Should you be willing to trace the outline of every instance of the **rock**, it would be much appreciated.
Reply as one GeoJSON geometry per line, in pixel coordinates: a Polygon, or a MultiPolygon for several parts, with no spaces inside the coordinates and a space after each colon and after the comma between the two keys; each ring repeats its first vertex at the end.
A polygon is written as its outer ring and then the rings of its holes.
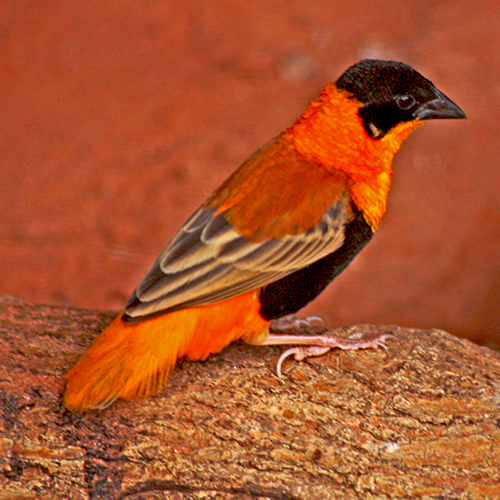
{"type": "Polygon", "coordinates": [[[255,498],[320,500],[342,498],[496,498],[500,497],[500,354],[437,330],[422,331],[391,326],[359,325],[344,332],[392,333],[387,349],[347,352],[336,351],[301,363],[285,361],[283,379],[276,378],[275,365],[281,349],[236,343],[204,362],[180,362],[163,391],[142,401],[116,403],[106,410],[73,415],[60,405],[64,374],[95,336],[113,318],[113,313],[33,304],[8,297],[0,297],[0,498],[109,499],[250,499],[255,498]]]}

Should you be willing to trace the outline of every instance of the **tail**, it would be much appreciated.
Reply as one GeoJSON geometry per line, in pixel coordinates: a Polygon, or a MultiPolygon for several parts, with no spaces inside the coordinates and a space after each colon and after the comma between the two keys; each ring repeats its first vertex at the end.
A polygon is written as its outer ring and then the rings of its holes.
{"type": "Polygon", "coordinates": [[[99,335],[66,376],[67,381],[64,399],[65,406],[72,411],[84,411],[90,409],[104,409],[118,398],[130,400],[141,398],[157,391],[164,385],[178,358],[186,356],[190,359],[205,359],[208,355],[219,351],[234,340],[244,337],[248,339],[266,333],[269,323],[260,316],[257,295],[253,292],[213,305],[182,310],[138,323],[124,323],[121,314],[99,335]]]}
{"type": "Polygon", "coordinates": [[[160,322],[154,320],[132,324],[124,323],[121,313],[95,340],[67,375],[67,382],[64,401],[66,407],[74,411],[107,408],[116,398],[137,399],[156,391],[164,384],[175,364],[178,350],[176,346],[163,343],[164,331],[160,322]]]}

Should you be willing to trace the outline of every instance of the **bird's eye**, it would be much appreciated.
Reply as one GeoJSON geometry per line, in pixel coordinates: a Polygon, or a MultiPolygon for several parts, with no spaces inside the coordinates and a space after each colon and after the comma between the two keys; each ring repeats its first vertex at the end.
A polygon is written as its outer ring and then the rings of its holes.
{"type": "Polygon", "coordinates": [[[396,97],[396,100],[398,107],[404,110],[406,110],[412,107],[415,103],[416,102],[414,97],[410,95],[404,95],[396,97]]]}

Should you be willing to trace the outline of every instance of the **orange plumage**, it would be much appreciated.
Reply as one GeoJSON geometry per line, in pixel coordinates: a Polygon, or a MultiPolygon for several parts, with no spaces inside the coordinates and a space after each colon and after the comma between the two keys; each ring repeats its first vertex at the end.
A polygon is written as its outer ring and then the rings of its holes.
{"type": "Polygon", "coordinates": [[[130,399],[140,398],[162,387],[178,359],[184,357],[193,360],[204,360],[212,353],[218,352],[231,342],[247,335],[252,337],[266,331],[270,322],[263,319],[258,313],[258,303],[254,291],[210,306],[181,310],[142,322],[129,324],[123,322],[121,313],[93,343],[69,374],[65,398],[66,407],[73,409],[106,406],[117,398],[130,399]]]}
{"type": "Polygon", "coordinates": [[[298,310],[319,294],[324,287],[341,272],[370,239],[385,211],[391,177],[392,159],[403,141],[423,120],[437,118],[464,118],[463,112],[422,76],[405,64],[383,61],[363,61],[347,70],[336,83],[329,84],[292,126],[252,155],[208,200],[183,226],[151,267],[131,297],[125,309],[93,343],[68,374],[64,404],[74,411],[105,407],[118,398],[133,399],[145,396],[162,387],[178,358],[203,359],[238,339],[257,344],[312,344],[312,338],[269,335],[271,321],[298,310]]]}

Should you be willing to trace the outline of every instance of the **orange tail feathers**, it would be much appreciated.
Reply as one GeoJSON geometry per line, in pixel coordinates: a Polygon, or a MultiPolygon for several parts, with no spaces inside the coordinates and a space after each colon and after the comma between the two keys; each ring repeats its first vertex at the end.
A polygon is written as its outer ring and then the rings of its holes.
{"type": "Polygon", "coordinates": [[[93,408],[104,409],[117,398],[130,399],[137,399],[157,390],[165,382],[177,359],[177,353],[175,348],[168,349],[158,343],[158,329],[161,325],[154,321],[131,324],[124,323],[120,314],[95,340],[67,375],[67,382],[64,403],[70,410],[79,411],[93,408]]]}
{"type": "Polygon", "coordinates": [[[83,411],[94,408],[99,409],[105,408],[118,398],[127,399],[139,399],[159,390],[165,383],[178,358],[186,356],[190,359],[205,359],[209,354],[218,352],[234,340],[241,338],[250,339],[263,334],[268,330],[269,322],[261,317],[258,311],[260,307],[256,292],[252,292],[214,305],[182,310],[139,323],[124,323],[121,314],[98,336],[66,376],[67,383],[63,403],[72,411],[83,411]]]}

